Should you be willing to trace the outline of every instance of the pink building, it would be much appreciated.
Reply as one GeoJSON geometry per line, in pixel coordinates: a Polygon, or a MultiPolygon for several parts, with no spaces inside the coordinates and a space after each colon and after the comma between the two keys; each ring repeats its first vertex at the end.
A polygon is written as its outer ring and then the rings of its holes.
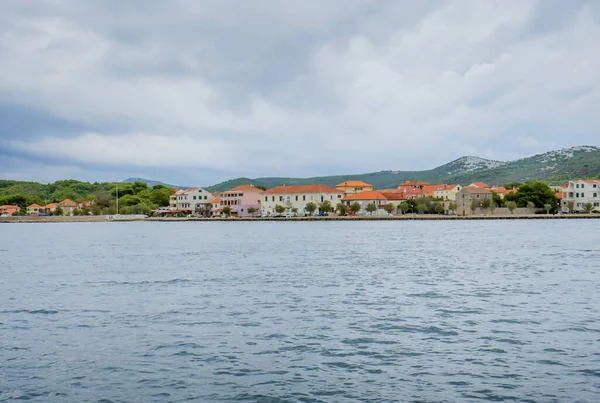
{"type": "Polygon", "coordinates": [[[261,214],[260,213],[260,193],[263,191],[251,185],[240,185],[236,187],[220,194],[220,203],[221,209],[227,206],[231,208],[231,215],[236,215],[241,217],[261,214]],[[256,209],[254,214],[250,214],[247,210],[251,208],[256,209]]]}

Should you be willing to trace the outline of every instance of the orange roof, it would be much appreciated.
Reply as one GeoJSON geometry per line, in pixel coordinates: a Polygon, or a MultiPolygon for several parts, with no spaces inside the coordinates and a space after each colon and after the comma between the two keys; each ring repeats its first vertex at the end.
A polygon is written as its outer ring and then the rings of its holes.
{"type": "Polygon", "coordinates": [[[15,205],[3,205],[1,206],[0,207],[0,208],[7,209],[19,209],[19,206],[15,205]]]}
{"type": "Polygon", "coordinates": [[[55,208],[57,207],[57,204],[55,203],[52,203],[48,204],[44,207],[48,209],[55,208]]]}
{"type": "Polygon", "coordinates": [[[600,180],[584,180],[584,182],[591,184],[600,184],[600,180]]]}
{"type": "Polygon", "coordinates": [[[215,203],[220,203],[221,199],[220,197],[217,197],[213,198],[210,202],[214,204],[215,203]]]}
{"type": "Polygon", "coordinates": [[[474,186],[480,188],[490,188],[490,186],[482,182],[475,182],[470,185],[469,186],[469,187],[473,187],[474,186]]]}
{"type": "Polygon", "coordinates": [[[69,199],[66,199],[59,203],[58,204],[59,206],[64,207],[78,207],[78,204],[69,199]]]}
{"type": "Polygon", "coordinates": [[[349,187],[347,186],[356,187],[371,187],[372,185],[363,181],[357,180],[349,180],[336,185],[336,187],[349,187]]]}
{"type": "Polygon", "coordinates": [[[355,194],[344,197],[342,200],[348,201],[357,200],[387,200],[387,198],[384,194],[379,191],[364,191],[355,194]]]}
{"type": "Polygon", "coordinates": [[[43,207],[39,205],[34,203],[34,204],[31,205],[26,208],[30,209],[37,208],[37,209],[42,208],[43,208],[43,207]]]}
{"type": "Polygon", "coordinates": [[[426,185],[422,187],[422,190],[427,193],[431,193],[435,191],[441,191],[450,190],[456,187],[458,185],[438,184],[436,185],[426,185]]]}
{"type": "Polygon", "coordinates": [[[329,186],[320,184],[314,185],[308,185],[278,186],[265,191],[261,194],[282,194],[305,193],[344,193],[341,191],[336,189],[329,186]]]}
{"type": "Polygon", "coordinates": [[[243,184],[235,187],[226,191],[226,192],[241,191],[259,191],[261,190],[252,185],[247,184],[243,184]]]}

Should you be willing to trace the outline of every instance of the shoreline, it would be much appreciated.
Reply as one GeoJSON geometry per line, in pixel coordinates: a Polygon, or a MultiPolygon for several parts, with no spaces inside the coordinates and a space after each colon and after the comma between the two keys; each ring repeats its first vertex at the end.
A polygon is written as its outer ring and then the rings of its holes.
{"type": "Polygon", "coordinates": [[[107,220],[106,216],[97,216],[29,217],[25,216],[15,217],[0,217],[0,223],[87,223],[110,222],[260,222],[284,222],[329,221],[442,221],[465,220],[513,220],[552,219],[600,219],[600,214],[564,214],[558,215],[532,214],[530,215],[486,215],[474,216],[414,215],[388,216],[337,216],[315,217],[249,217],[211,218],[177,217],[127,218],[116,220],[107,220]]]}

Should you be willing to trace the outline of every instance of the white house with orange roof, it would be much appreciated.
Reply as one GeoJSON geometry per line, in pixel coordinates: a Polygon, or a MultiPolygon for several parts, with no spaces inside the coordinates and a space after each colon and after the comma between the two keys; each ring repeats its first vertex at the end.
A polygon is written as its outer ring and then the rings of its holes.
{"type": "Polygon", "coordinates": [[[587,203],[591,204],[593,209],[600,210],[600,180],[574,180],[569,182],[567,187],[563,189],[562,193],[561,208],[562,212],[570,212],[571,209],[576,212],[580,212],[584,210],[587,203]]]}
{"type": "Polygon", "coordinates": [[[220,193],[220,205],[221,209],[228,207],[231,211],[231,215],[235,215],[240,217],[256,215],[261,209],[261,194],[262,190],[252,185],[246,184],[242,184],[226,191],[220,193]],[[248,209],[254,209],[255,213],[250,213],[248,209]]]}
{"type": "Polygon", "coordinates": [[[20,207],[16,205],[4,205],[0,206],[0,216],[11,216],[16,213],[20,212],[20,207]]]}
{"type": "MultiPolygon", "coordinates": [[[[170,199],[170,208],[172,205],[172,199],[174,196],[175,206],[174,210],[185,211],[192,213],[200,210],[205,206],[209,206],[213,196],[211,193],[204,189],[199,187],[194,187],[183,190],[179,189],[170,199]]],[[[204,207],[208,209],[210,207],[204,207]]]]}
{"type": "Polygon", "coordinates": [[[361,210],[357,213],[360,215],[368,215],[367,206],[374,203],[377,208],[374,215],[381,216],[385,216],[389,215],[384,209],[385,206],[390,203],[397,207],[401,200],[406,200],[404,193],[394,191],[392,192],[380,191],[374,190],[376,191],[366,191],[345,196],[342,200],[347,206],[357,203],[361,206],[361,210]]]}
{"type": "Polygon", "coordinates": [[[336,204],[341,201],[344,196],[344,192],[330,186],[319,184],[313,185],[306,185],[278,186],[261,193],[261,213],[264,215],[275,215],[275,206],[280,205],[286,208],[286,214],[293,213],[295,208],[299,214],[304,214],[306,205],[312,202],[318,206],[328,200],[334,209],[336,204]]]}
{"type": "Polygon", "coordinates": [[[362,192],[369,191],[373,191],[373,186],[370,184],[363,181],[357,180],[350,180],[343,182],[336,185],[336,189],[342,191],[346,195],[350,195],[362,192]]]}
{"type": "Polygon", "coordinates": [[[438,184],[436,185],[426,185],[422,187],[423,192],[426,196],[445,200],[446,201],[456,201],[456,195],[462,188],[462,186],[455,184],[438,184]]]}

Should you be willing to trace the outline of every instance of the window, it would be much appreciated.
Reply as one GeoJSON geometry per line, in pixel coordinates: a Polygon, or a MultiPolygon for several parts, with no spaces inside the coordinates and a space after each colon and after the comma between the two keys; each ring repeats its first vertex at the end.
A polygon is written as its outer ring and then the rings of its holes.
{"type": "Polygon", "coordinates": [[[600,206],[600,203],[599,202],[595,202],[594,205],[594,207],[596,207],[600,206]]]}
{"type": "Polygon", "coordinates": [[[268,196],[265,196],[265,202],[269,201],[268,200],[268,196]]]}
{"type": "Polygon", "coordinates": [[[330,200],[333,200],[333,195],[331,195],[330,198],[330,200]]]}
{"type": "Polygon", "coordinates": [[[593,198],[597,198],[597,196],[598,198],[597,193],[593,193],[593,198]]]}
{"type": "Polygon", "coordinates": [[[272,196],[272,201],[275,202],[275,196],[272,196]]]}
{"type": "Polygon", "coordinates": [[[303,201],[306,201],[306,195],[303,195],[303,201]]]}
{"type": "Polygon", "coordinates": [[[193,196],[193,200],[196,200],[196,196],[193,196]]]}
{"type": "Polygon", "coordinates": [[[284,198],[283,196],[279,196],[279,201],[282,202],[283,202],[284,198]]]}
{"type": "Polygon", "coordinates": [[[241,193],[237,196],[242,197],[243,197],[243,193],[241,193]]]}
{"type": "Polygon", "coordinates": [[[341,199],[343,197],[340,195],[338,195],[338,199],[341,199]]]}
{"type": "Polygon", "coordinates": [[[298,201],[299,200],[299,196],[297,194],[295,197],[295,201],[298,201]]]}
{"type": "Polygon", "coordinates": [[[205,200],[207,200],[207,196],[205,194],[204,199],[205,200]]]}

